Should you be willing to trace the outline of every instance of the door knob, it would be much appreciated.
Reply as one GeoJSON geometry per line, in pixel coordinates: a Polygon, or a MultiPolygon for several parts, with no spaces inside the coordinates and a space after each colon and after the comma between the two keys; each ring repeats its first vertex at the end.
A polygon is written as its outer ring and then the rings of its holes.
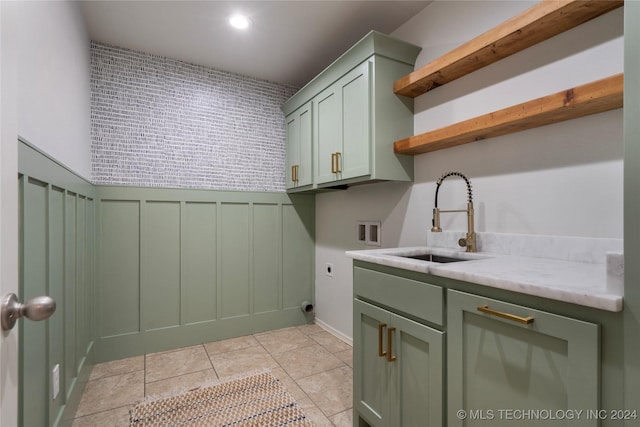
{"type": "Polygon", "coordinates": [[[9,293],[2,300],[0,317],[2,330],[11,330],[14,326],[18,318],[25,317],[35,321],[47,319],[56,311],[56,303],[54,299],[48,296],[39,296],[31,299],[24,304],[20,303],[14,293],[9,293]]]}

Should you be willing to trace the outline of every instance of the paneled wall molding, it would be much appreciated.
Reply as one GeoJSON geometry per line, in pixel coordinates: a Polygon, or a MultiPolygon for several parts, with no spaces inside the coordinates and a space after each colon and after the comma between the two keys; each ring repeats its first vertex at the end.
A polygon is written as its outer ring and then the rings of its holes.
{"type": "Polygon", "coordinates": [[[309,320],[299,308],[302,301],[313,299],[314,255],[314,196],[290,196],[282,193],[234,192],[97,186],[98,211],[99,314],[96,360],[103,361],[211,341],[304,323],[309,320]]]}
{"type": "Polygon", "coordinates": [[[93,364],[95,329],[95,208],[94,187],[81,177],[50,158],[22,139],[19,145],[19,181],[21,237],[20,260],[20,296],[23,301],[39,295],[49,295],[57,301],[57,310],[49,320],[40,322],[22,321],[20,329],[20,377],[19,416],[21,425],[56,425],[74,415],[93,364]],[[54,398],[51,382],[51,372],[57,364],[60,368],[60,392],[54,398]]]}
{"type": "Polygon", "coordinates": [[[314,301],[314,270],[315,196],[282,193],[249,192],[105,186],[91,184],[25,141],[19,144],[19,185],[21,209],[21,297],[25,299],[47,293],[57,300],[58,310],[49,320],[41,322],[23,321],[20,329],[23,355],[20,372],[23,389],[20,405],[22,425],[64,425],[74,415],[93,364],[143,354],[306,323],[313,319],[300,310],[301,301],[314,301]],[[56,364],[60,365],[61,392],[53,398],[50,373],[56,364]]]}
{"type": "Polygon", "coordinates": [[[67,189],[76,193],[83,194],[93,195],[94,191],[94,187],[89,177],[82,176],[72,169],[63,163],[53,158],[25,138],[19,137],[19,172],[41,180],[44,182],[56,182],[67,189]]]}

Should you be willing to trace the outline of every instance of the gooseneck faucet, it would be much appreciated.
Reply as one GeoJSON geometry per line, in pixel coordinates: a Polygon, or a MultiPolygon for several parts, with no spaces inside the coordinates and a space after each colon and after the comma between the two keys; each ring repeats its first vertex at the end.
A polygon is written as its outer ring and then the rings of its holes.
{"type": "Polygon", "coordinates": [[[474,213],[472,195],[472,189],[470,181],[466,176],[459,172],[455,171],[451,171],[442,175],[437,181],[437,185],[435,193],[435,203],[433,211],[432,227],[431,232],[441,232],[442,228],[440,226],[440,214],[444,213],[467,212],[467,218],[468,228],[466,236],[463,238],[459,239],[458,244],[463,247],[466,247],[466,252],[476,252],[476,235],[474,229],[474,213]],[[440,210],[438,207],[438,192],[444,180],[451,176],[457,176],[461,178],[466,182],[468,201],[466,210],[440,210]]]}

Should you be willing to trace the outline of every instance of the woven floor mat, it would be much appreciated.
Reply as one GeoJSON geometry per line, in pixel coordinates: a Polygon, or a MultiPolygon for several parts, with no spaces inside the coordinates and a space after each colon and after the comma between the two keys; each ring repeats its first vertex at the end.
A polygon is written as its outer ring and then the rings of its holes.
{"type": "Polygon", "coordinates": [[[178,395],[147,400],[138,404],[130,410],[131,426],[240,426],[267,426],[271,427],[284,426],[314,426],[289,393],[283,388],[279,380],[268,371],[254,375],[192,390],[178,395]]]}

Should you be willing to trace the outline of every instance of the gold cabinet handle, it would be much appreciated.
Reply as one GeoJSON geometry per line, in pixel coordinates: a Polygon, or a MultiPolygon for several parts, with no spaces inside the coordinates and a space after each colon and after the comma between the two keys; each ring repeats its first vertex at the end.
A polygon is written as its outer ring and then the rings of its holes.
{"type": "Polygon", "coordinates": [[[335,164],[336,162],[335,173],[341,173],[341,165],[340,167],[341,154],[340,152],[336,152],[335,155],[336,159],[335,164]]]}
{"type": "Polygon", "coordinates": [[[530,324],[534,322],[534,318],[529,316],[527,317],[523,317],[491,309],[486,305],[482,306],[478,306],[477,309],[479,311],[491,315],[509,320],[519,323],[526,324],[530,324]]]}
{"type": "Polygon", "coordinates": [[[292,165],[291,168],[291,178],[292,182],[297,182],[297,165],[292,165]]]}
{"type": "Polygon", "coordinates": [[[393,348],[392,343],[392,336],[396,329],[395,327],[389,327],[387,331],[387,361],[390,362],[396,361],[397,357],[393,355],[392,348],[393,348]]]}
{"type": "Polygon", "coordinates": [[[387,325],[386,323],[382,323],[378,325],[378,355],[379,357],[383,357],[387,354],[383,349],[383,330],[387,325]]]}
{"type": "Polygon", "coordinates": [[[294,177],[295,182],[298,182],[299,180],[299,175],[298,173],[299,169],[299,165],[295,165],[294,167],[295,175],[295,179],[294,177]]]}

